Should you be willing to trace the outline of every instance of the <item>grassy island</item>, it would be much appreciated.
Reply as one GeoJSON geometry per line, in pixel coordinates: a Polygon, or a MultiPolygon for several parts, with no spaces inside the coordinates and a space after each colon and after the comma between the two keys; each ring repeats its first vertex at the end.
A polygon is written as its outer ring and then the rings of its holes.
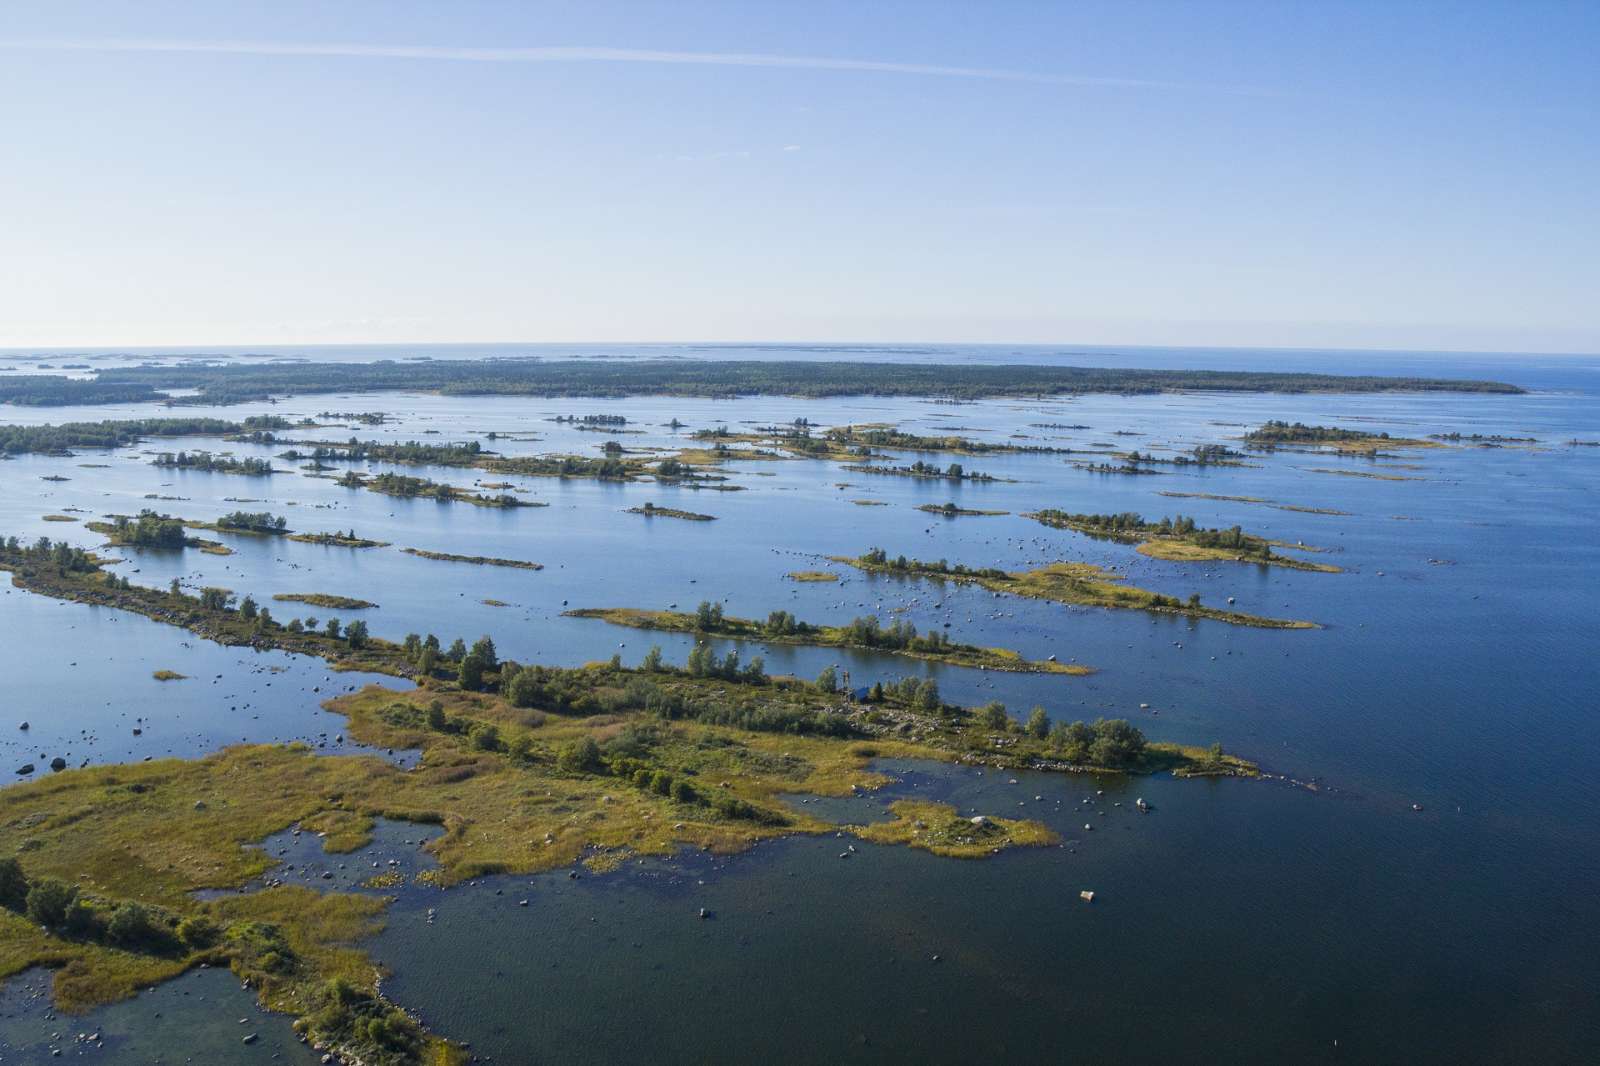
{"type": "Polygon", "coordinates": [[[281,472],[274,469],[268,460],[253,458],[240,459],[227,456],[220,456],[205,452],[180,452],[175,453],[167,452],[160,453],[152,462],[154,466],[250,476],[265,476],[281,472]]]}
{"type": "Polygon", "coordinates": [[[1442,446],[1436,442],[1422,439],[1392,437],[1386,432],[1374,433],[1337,427],[1307,425],[1297,422],[1269,421],[1262,426],[1245,434],[1242,440],[1254,447],[1268,449],[1297,446],[1359,454],[1373,454],[1385,448],[1429,448],[1442,446]]]}
{"type": "Polygon", "coordinates": [[[414,548],[402,548],[401,552],[418,557],[432,560],[532,570],[543,570],[543,564],[528,561],[440,552],[414,548]]]}
{"type": "Polygon", "coordinates": [[[840,579],[838,574],[828,571],[796,571],[790,572],[785,576],[790,580],[803,583],[815,583],[836,582],[840,579]]]}
{"type": "Polygon", "coordinates": [[[941,452],[969,456],[996,454],[1047,454],[1063,450],[1053,447],[994,443],[955,436],[930,436],[903,432],[894,426],[846,426],[829,429],[824,436],[825,440],[846,449],[889,449],[925,452],[941,452]]]}
{"type": "Polygon", "coordinates": [[[699,522],[716,521],[716,516],[709,515],[671,508],[659,507],[648,501],[641,506],[627,509],[626,513],[643,515],[649,517],[662,517],[699,522]]]}
{"type": "Polygon", "coordinates": [[[421,752],[413,770],[375,756],[323,756],[303,745],[244,745],[209,756],[70,770],[0,790],[0,979],[37,965],[55,969],[54,1001],[68,1011],[122,998],[198,965],[228,966],[270,1009],[291,1014],[309,1042],[338,1056],[380,1066],[461,1063],[466,1055],[383,999],[376,968],[359,943],[376,931],[389,901],[382,897],[260,882],[278,860],[252,844],[289,829],[317,833],[329,853],[350,853],[367,844],[378,817],[442,827],[426,848],[438,865],[428,879],[443,886],[495,874],[530,873],[584,862],[603,870],[630,856],[664,855],[689,846],[727,854],[781,834],[847,831],[867,839],[971,857],[1055,840],[1041,824],[985,816],[960,824],[948,810],[921,804],[894,807],[897,819],[883,827],[834,826],[785,801],[791,794],[842,795],[888,783],[871,765],[874,758],[927,758],[1011,769],[1252,775],[1256,768],[1221,751],[1152,743],[1126,721],[1055,723],[1038,707],[1020,724],[999,703],[968,709],[944,703],[931,679],[878,682],[860,702],[841,694],[831,669],[812,682],[767,676],[761,663],[698,648],[683,668],[666,664],[656,648],[634,669],[614,661],[571,669],[523,666],[500,659],[490,638],[445,649],[432,636],[395,644],[369,639],[359,623],[314,634],[294,631],[213,589],[201,597],[134,587],[70,545],[0,541],[0,564],[19,586],[38,593],[132,610],[227,643],[247,642],[415,676],[421,687],[404,693],[374,685],[326,704],[361,744],[421,752]],[[235,888],[243,892],[202,901],[196,890],[235,888]]]}
{"type": "Polygon", "coordinates": [[[695,613],[621,608],[588,608],[565,611],[564,616],[598,619],[617,625],[641,629],[671,631],[767,643],[860,649],[967,667],[1002,671],[1086,675],[1094,671],[1087,667],[1053,661],[1029,661],[1011,650],[956,643],[939,629],[920,634],[912,624],[899,620],[884,628],[876,616],[861,617],[844,626],[824,626],[799,621],[786,611],[773,611],[765,622],[725,616],[721,603],[703,602],[695,613]]]}
{"type": "Polygon", "coordinates": [[[1231,624],[1265,628],[1296,629],[1318,628],[1314,622],[1276,619],[1203,606],[1196,593],[1187,601],[1119,583],[1121,579],[1090,563],[1057,563],[1029,571],[1009,572],[996,568],[974,569],[961,565],[888,556],[882,549],[875,548],[860,557],[833,556],[829,558],[873,574],[912,577],[977,585],[994,592],[1073,605],[1140,610],[1216,620],[1231,624]]]}
{"type": "Polygon", "coordinates": [[[948,502],[942,505],[930,504],[919,505],[916,509],[922,512],[949,518],[961,516],[1007,516],[1010,512],[1002,510],[988,510],[963,508],[952,502],[948,502]]]}
{"type": "Polygon", "coordinates": [[[475,493],[463,488],[427,479],[385,472],[369,477],[350,471],[338,480],[338,484],[348,487],[359,488],[401,498],[429,498],[444,502],[461,502],[483,507],[498,508],[544,507],[546,502],[526,501],[507,493],[488,495],[475,493]]]}
{"type": "Polygon", "coordinates": [[[1192,518],[1179,515],[1149,522],[1136,513],[1108,514],[1074,514],[1048,509],[1024,515],[1052,528],[1073,530],[1093,537],[1137,544],[1140,553],[1153,558],[1176,561],[1216,560],[1246,562],[1319,572],[1341,573],[1340,567],[1284,556],[1272,550],[1280,543],[1245,533],[1237,526],[1224,530],[1198,527],[1192,518]]]}
{"type": "Polygon", "coordinates": [[[320,545],[353,548],[374,548],[387,547],[389,542],[361,538],[356,536],[354,530],[346,532],[292,533],[287,535],[287,540],[320,545]]]}
{"type": "Polygon", "coordinates": [[[126,446],[151,437],[228,436],[254,431],[290,428],[291,423],[284,419],[271,416],[257,416],[238,422],[209,418],[158,418],[69,423],[35,426],[0,425],[0,454],[15,455],[30,453],[70,456],[73,448],[91,448],[104,449],[126,446]]]}
{"type": "Polygon", "coordinates": [[[986,473],[965,470],[962,464],[952,463],[943,468],[919,460],[909,465],[891,466],[868,464],[848,464],[843,468],[854,472],[881,475],[890,475],[935,480],[989,482],[1006,481],[1011,479],[997,478],[986,473]]]}
{"type": "Polygon", "coordinates": [[[330,610],[360,610],[376,608],[378,604],[361,599],[337,595],[318,593],[279,593],[272,597],[274,601],[300,603],[330,610]]]}
{"type": "Polygon", "coordinates": [[[186,535],[183,521],[146,509],[137,516],[115,515],[112,522],[85,522],[85,528],[106,537],[113,546],[171,550],[193,547],[209,554],[230,555],[232,550],[218,542],[186,535]]]}

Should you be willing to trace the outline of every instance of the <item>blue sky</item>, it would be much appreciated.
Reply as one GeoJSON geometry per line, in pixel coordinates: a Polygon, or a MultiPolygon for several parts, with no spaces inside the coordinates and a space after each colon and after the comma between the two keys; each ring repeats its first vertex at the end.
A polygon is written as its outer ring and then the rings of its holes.
{"type": "Polygon", "coordinates": [[[872,3],[189,3],[8,0],[0,19],[0,346],[492,341],[876,340],[1600,351],[1600,3],[1496,3],[872,3]]]}

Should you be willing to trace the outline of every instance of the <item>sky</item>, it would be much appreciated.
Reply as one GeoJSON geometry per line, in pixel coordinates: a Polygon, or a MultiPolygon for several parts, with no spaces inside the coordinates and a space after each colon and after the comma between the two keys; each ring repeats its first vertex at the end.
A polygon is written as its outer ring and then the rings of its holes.
{"type": "Polygon", "coordinates": [[[771,341],[1030,343],[1600,352],[1600,2],[1023,2],[467,2],[98,2],[6,0],[0,6],[0,347],[492,342],[771,341]]]}

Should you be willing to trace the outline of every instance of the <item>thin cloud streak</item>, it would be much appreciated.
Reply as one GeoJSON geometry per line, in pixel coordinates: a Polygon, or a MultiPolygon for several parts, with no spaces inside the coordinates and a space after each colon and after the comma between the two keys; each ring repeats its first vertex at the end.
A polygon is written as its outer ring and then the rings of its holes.
{"type": "Polygon", "coordinates": [[[1206,91],[1261,95],[1260,89],[1130,78],[1045,74],[1011,70],[806,56],[788,56],[753,53],[690,52],[579,46],[550,46],[505,48],[240,41],[207,41],[116,39],[0,39],[0,49],[65,52],[179,53],[287,57],[336,57],[495,63],[561,63],[596,62],[870,72],[920,76],[1100,88],[1206,91]]]}

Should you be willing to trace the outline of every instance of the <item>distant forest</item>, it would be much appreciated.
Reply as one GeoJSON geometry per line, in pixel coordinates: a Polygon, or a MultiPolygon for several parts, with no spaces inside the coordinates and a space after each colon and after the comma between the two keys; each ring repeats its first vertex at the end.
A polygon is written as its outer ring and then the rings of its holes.
{"type": "Polygon", "coordinates": [[[406,362],[107,368],[95,382],[36,376],[0,380],[0,401],[41,405],[106,403],[161,399],[161,389],[196,390],[171,402],[182,404],[256,402],[276,395],[350,391],[413,390],[455,394],[615,397],[640,394],[709,397],[756,395],[819,397],[846,395],[921,396],[966,400],[1005,396],[1050,396],[1095,393],[1131,394],[1197,390],[1237,392],[1328,393],[1411,391],[1519,393],[1517,386],[1487,381],[1400,377],[1196,370],[1153,370],[1025,365],[966,365],[842,362],[690,361],[664,360],[633,362],[504,360],[445,361],[406,362]]]}

